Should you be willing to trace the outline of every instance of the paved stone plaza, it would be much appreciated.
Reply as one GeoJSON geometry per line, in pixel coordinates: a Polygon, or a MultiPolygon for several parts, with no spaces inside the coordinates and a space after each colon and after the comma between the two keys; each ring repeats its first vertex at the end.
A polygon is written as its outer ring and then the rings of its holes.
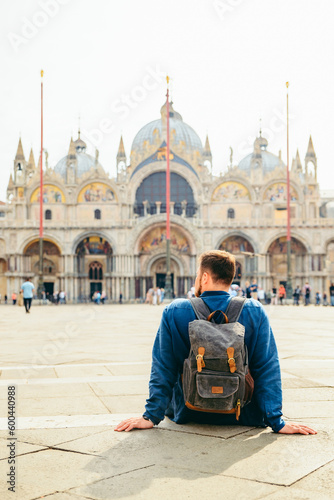
{"type": "Polygon", "coordinates": [[[0,468],[1,500],[16,498],[23,500],[46,498],[52,500],[107,499],[212,499],[235,498],[239,500],[265,499],[334,499],[332,479],[334,470],[333,434],[334,354],[334,308],[277,306],[267,308],[278,344],[281,361],[284,392],[284,415],[290,419],[303,422],[318,430],[318,435],[279,435],[266,430],[243,427],[224,427],[191,425],[179,426],[167,420],[152,430],[117,433],[112,430],[123,417],[142,414],[147,391],[152,344],[163,308],[145,305],[67,306],[33,306],[30,316],[17,306],[0,306],[0,406],[0,468]],[[8,471],[7,388],[15,384],[17,395],[17,473],[15,494],[8,491],[6,483],[8,471]]]}

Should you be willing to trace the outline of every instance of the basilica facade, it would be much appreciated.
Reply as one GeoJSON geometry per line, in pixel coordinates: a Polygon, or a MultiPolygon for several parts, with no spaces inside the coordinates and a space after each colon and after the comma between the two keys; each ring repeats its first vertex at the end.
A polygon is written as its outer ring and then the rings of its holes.
{"type": "MultiPolygon", "coordinates": [[[[97,150],[95,157],[86,154],[86,144],[79,135],[74,142],[71,138],[68,154],[52,168],[45,164],[43,193],[39,188],[39,172],[31,150],[29,158],[25,157],[20,138],[7,190],[7,201],[0,203],[0,293],[3,297],[19,290],[23,279],[31,277],[37,290],[39,264],[39,201],[43,195],[44,227],[43,275],[46,293],[65,290],[69,301],[78,302],[88,300],[96,290],[105,291],[109,301],[117,301],[121,292],[124,300],[134,301],[144,298],[149,287],[164,287],[166,268],[166,135],[167,113],[165,103],[160,110],[160,118],[145,125],[134,138],[129,160],[126,156],[122,137],[117,156],[117,177],[111,178],[100,163],[97,150]]],[[[287,281],[287,242],[286,238],[287,204],[286,166],[280,156],[269,152],[267,140],[260,133],[254,144],[253,151],[235,166],[232,161],[225,173],[218,176],[212,175],[212,157],[208,137],[203,145],[199,137],[170,104],[171,230],[171,268],[173,289],[176,296],[183,297],[195,281],[198,254],[208,249],[224,249],[234,254],[238,263],[234,282],[243,286],[254,277],[265,291],[287,281]]],[[[293,286],[310,282],[313,292],[328,290],[329,283],[334,280],[334,220],[333,199],[321,197],[317,177],[317,157],[310,137],[304,163],[300,158],[298,151],[291,165],[290,180],[292,270],[293,286]]]]}

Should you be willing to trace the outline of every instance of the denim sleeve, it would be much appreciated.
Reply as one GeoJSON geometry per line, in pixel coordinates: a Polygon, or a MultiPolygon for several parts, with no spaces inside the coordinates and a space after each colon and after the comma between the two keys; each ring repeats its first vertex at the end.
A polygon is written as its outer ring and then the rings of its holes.
{"type": "Polygon", "coordinates": [[[166,308],[163,313],[161,321],[154,344],[152,354],[152,363],[150,380],[149,385],[149,397],[146,402],[145,411],[144,415],[147,417],[156,425],[164,419],[165,413],[172,397],[173,388],[176,382],[178,374],[178,369],[176,359],[173,353],[173,345],[171,332],[168,324],[167,317],[168,311],[166,308]]]}
{"type": "Polygon", "coordinates": [[[255,382],[254,397],[264,416],[265,421],[276,433],[284,427],[285,423],[282,417],[282,393],[281,376],[279,360],[277,348],[273,333],[269,323],[268,317],[264,309],[262,309],[262,314],[259,320],[259,324],[257,329],[257,335],[256,342],[251,362],[250,370],[255,382]]]}

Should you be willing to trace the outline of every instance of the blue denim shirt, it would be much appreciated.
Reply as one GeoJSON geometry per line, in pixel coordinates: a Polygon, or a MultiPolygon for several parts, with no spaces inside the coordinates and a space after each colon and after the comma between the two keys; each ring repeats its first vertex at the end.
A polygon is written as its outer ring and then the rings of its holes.
{"type": "MultiPolygon", "coordinates": [[[[184,423],[191,420],[213,423],[237,423],[236,419],[231,420],[232,415],[219,415],[219,421],[205,420],[210,414],[189,410],[184,403],[181,378],[184,360],[188,357],[190,349],[188,326],[196,317],[189,300],[183,299],[178,299],[165,307],[153,347],[151,375],[149,385],[149,397],[146,403],[144,415],[156,425],[164,419],[165,413],[177,423],[184,423]]],[[[239,423],[245,425],[269,425],[276,433],[286,424],[282,418],[282,393],[280,367],[277,348],[267,314],[260,303],[252,299],[248,299],[238,321],[245,326],[245,342],[248,348],[249,366],[254,382],[254,392],[252,402],[242,409],[239,423]]],[[[218,310],[225,311],[231,298],[229,293],[222,291],[206,291],[201,296],[211,311],[218,310]]]]}

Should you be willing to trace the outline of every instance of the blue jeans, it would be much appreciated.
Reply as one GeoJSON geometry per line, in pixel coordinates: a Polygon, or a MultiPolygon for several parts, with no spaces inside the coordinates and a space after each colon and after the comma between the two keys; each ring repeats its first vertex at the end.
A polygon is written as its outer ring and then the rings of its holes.
{"type": "Polygon", "coordinates": [[[334,296],[331,296],[330,298],[331,306],[334,306],[334,296]]]}

